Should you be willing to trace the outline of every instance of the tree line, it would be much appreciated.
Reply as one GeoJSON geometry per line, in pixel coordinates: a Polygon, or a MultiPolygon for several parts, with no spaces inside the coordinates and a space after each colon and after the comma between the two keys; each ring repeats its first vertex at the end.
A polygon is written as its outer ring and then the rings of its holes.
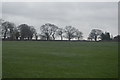
{"type": "MultiPolygon", "coordinates": [[[[69,40],[69,41],[73,39],[74,40],[82,40],[83,38],[83,34],[80,30],[76,28],[71,26],[67,26],[63,28],[61,28],[55,25],[56,24],[47,23],[41,26],[40,27],[39,29],[40,33],[37,33],[36,29],[34,27],[27,24],[21,24],[18,26],[17,27],[14,23],[7,21],[3,21],[5,20],[0,19],[1,33],[2,40],[34,40],[32,39],[38,40],[39,37],[39,40],[56,40],[56,38],[62,40],[67,39],[65,40],[69,40]]],[[[109,32],[105,32],[105,34],[102,30],[96,29],[92,29],[88,37],[88,40],[91,41],[96,41],[101,40],[103,41],[118,40],[120,36],[118,35],[113,38],[111,38],[111,36],[109,32]]]]}

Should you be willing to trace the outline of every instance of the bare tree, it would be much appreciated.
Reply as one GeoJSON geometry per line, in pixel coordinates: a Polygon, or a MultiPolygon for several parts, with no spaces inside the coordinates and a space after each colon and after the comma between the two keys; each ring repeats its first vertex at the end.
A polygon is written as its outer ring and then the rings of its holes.
{"type": "Polygon", "coordinates": [[[102,30],[96,29],[92,29],[90,33],[88,38],[92,40],[93,38],[96,42],[97,40],[97,38],[103,33],[102,30]]]}
{"type": "Polygon", "coordinates": [[[30,27],[29,34],[30,39],[34,38],[32,37],[37,35],[35,34],[37,33],[35,28],[32,26],[28,26],[30,27]]]}
{"type": "Polygon", "coordinates": [[[10,37],[10,39],[13,39],[13,30],[15,26],[15,24],[7,21],[6,21],[2,23],[2,33],[5,40],[7,38],[5,37],[10,37]]]}
{"type": "Polygon", "coordinates": [[[41,32],[41,36],[42,35],[48,39],[46,40],[50,40],[52,38],[54,41],[55,39],[55,35],[58,28],[56,25],[48,23],[45,24],[40,27],[41,32]]]}
{"type": "Polygon", "coordinates": [[[49,23],[42,25],[40,28],[41,32],[41,36],[47,37],[45,38],[48,40],[50,40],[50,35],[52,34],[50,28],[50,24],[49,23]]]}
{"type": "Polygon", "coordinates": [[[63,37],[64,29],[60,28],[58,28],[57,33],[57,35],[61,37],[61,40],[63,40],[63,37]]]}
{"type": "Polygon", "coordinates": [[[82,37],[83,39],[83,33],[77,29],[76,28],[75,36],[79,41],[82,37]]]}
{"type": "Polygon", "coordinates": [[[35,39],[38,40],[38,33],[36,31],[35,35],[35,39]]]}
{"type": "Polygon", "coordinates": [[[15,27],[14,30],[14,36],[17,41],[20,36],[20,32],[19,32],[17,27],[15,27]]]}
{"type": "Polygon", "coordinates": [[[75,38],[75,36],[76,28],[75,28],[71,26],[66,26],[64,30],[66,31],[64,31],[65,33],[65,39],[66,37],[69,41],[74,38],[75,38]]]}
{"type": "Polygon", "coordinates": [[[53,40],[55,40],[55,35],[57,31],[58,27],[56,25],[52,24],[51,27],[51,33],[52,31],[51,35],[53,40]]]}
{"type": "Polygon", "coordinates": [[[29,26],[26,24],[22,24],[18,26],[19,32],[20,32],[20,36],[21,40],[23,40],[28,37],[29,30],[29,26]]]}
{"type": "Polygon", "coordinates": [[[26,24],[22,24],[18,26],[21,38],[23,41],[26,37],[29,41],[29,39],[33,39],[31,38],[35,35],[36,31],[34,27],[33,26],[29,26],[26,24]]]}

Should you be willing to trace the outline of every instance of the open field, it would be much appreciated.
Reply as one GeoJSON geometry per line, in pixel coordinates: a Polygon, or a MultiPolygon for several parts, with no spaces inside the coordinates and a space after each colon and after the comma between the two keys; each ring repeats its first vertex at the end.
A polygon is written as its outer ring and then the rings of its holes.
{"type": "Polygon", "coordinates": [[[3,78],[116,78],[118,77],[117,73],[118,71],[118,43],[116,42],[59,42],[31,41],[3,41],[3,48],[2,46],[3,54],[2,52],[3,58],[3,78]]]}

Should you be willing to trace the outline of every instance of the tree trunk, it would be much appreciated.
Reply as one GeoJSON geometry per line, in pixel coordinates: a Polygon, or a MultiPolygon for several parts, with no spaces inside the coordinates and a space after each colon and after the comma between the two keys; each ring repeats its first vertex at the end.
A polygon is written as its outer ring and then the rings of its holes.
{"type": "Polygon", "coordinates": [[[6,38],[7,30],[6,32],[5,30],[4,37],[4,41],[6,38]]]}
{"type": "Polygon", "coordinates": [[[70,39],[71,41],[70,36],[68,40],[70,41],[70,39]]]}
{"type": "Polygon", "coordinates": [[[20,39],[23,40],[24,40],[24,39],[23,35],[20,39]]]}
{"type": "Polygon", "coordinates": [[[32,40],[33,36],[32,37],[31,35],[30,40],[32,40]]]}
{"type": "Polygon", "coordinates": [[[38,37],[37,35],[36,38],[36,42],[38,38],[38,37]]]}
{"type": "Polygon", "coordinates": [[[63,40],[62,34],[61,36],[61,40],[63,40]]]}
{"type": "Polygon", "coordinates": [[[16,37],[16,40],[18,40],[18,37],[16,37]]]}
{"type": "Polygon", "coordinates": [[[47,36],[47,40],[49,40],[49,36],[47,36]]]}
{"type": "Polygon", "coordinates": [[[54,39],[55,41],[55,36],[53,35],[56,33],[52,34],[53,41],[54,39]]]}
{"type": "Polygon", "coordinates": [[[54,41],[55,39],[54,35],[53,34],[52,37],[54,41]]]}
{"type": "Polygon", "coordinates": [[[95,36],[95,41],[97,41],[97,36],[95,36]]]}
{"type": "Polygon", "coordinates": [[[28,41],[30,39],[28,36],[28,41]]]}

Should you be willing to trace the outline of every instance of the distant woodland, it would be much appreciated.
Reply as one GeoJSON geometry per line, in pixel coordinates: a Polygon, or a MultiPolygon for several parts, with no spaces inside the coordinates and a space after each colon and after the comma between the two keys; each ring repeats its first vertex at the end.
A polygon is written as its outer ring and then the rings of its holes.
{"type": "Polygon", "coordinates": [[[30,40],[42,40],[49,41],[56,40],[65,41],[63,40],[70,41],[74,41],[72,40],[78,41],[120,41],[120,35],[112,36],[111,36],[110,32],[105,32],[99,29],[91,29],[91,32],[87,35],[89,35],[87,39],[88,40],[85,40],[83,39],[84,35],[83,37],[83,32],[78,29],[74,27],[69,25],[70,26],[65,26],[64,28],[60,28],[60,27],[54,24],[48,23],[41,25],[39,29],[39,34],[34,27],[35,26],[33,26],[26,24],[21,24],[18,26],[15,25],[15,23],[7,21],[0,19],[1,32],[0,35],[3,41],[4,40],[10,40],[10,41],[14,40],[18,41],[19,39],[19,41],[30,40]]]}

